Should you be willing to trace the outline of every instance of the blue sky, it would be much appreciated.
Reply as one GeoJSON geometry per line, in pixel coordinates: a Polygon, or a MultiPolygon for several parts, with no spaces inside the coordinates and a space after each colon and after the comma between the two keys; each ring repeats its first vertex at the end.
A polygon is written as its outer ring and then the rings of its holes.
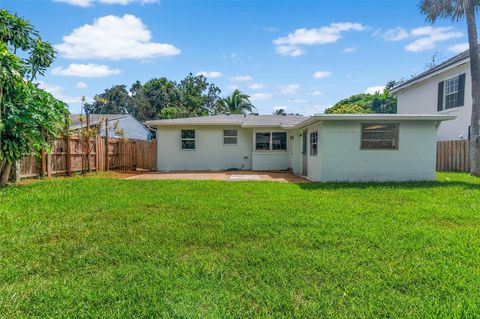
{"type": "Polygon", "coordinates": [[[465,49],[467,39],[465,22],[441,21],[433,25],[427,23],[417,8],[418,1],[358,0],[317,1],[248,0],[2,0],[2,7],[31,21],[41,33],[43,39],[56,45],[59,57],[41,80],[43,87],[68,103],[72,112],[79,112],[81,95],[90,98],[115,84],[125,84],[129,87],[136,80],[144,82],[154,77],[165,77],[179,81],[189,73],[205,72],[209,80],[220,87],[223,95],[228,95],[235,87],[249,94],[260,113],[268,114],[280,107],[292,112],[308,115],[318,113],[342,98],[384,85],[389,80],[398,80],[422,71],[435,53],[445,59],[465,49]]]}

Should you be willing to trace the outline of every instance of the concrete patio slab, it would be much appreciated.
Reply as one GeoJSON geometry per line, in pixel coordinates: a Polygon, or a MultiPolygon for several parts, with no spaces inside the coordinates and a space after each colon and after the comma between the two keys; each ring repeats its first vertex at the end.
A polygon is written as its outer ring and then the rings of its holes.
{"type": "Polygon", "coordinates": [[[159,180],[211,180],[234,181],[271,181],[280,182],[301,183],[310,182],[302,177],[289,172],[269,172],[247,171],[221,171],[217,172],[205,171],[182,171],[180,172],[145,172],[132,176],[127,177],[127,179],[159,180]]]}

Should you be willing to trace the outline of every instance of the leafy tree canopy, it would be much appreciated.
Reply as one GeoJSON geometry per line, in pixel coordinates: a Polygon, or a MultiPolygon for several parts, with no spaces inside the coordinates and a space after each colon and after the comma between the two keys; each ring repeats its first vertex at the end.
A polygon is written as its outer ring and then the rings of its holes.
{"type": "Polygon", "coordinates": [[[95,96],[93,104],[87,105],[87,109],[93,113],[98,114],[127,113],[133,115],[142,121],[163,118],[171,118],[201,116],[216,113],[216,105],[219,98],[220,90],[216,85],[209,83],[203,75],[196,76],[191,73],[178,83],[170,80],[164,77],[160,78],[154,78],[143,84],[138,81],[135,82],[128,92],[125,85],[116,85],[95,96]]]}
{"type": "Polygon", "coordinates": [[[325,113],[335,114],[348,113],[396,113],[397,107],[397,99],[390,94],[390,89],[394,87],[396,83],[390,80],[387,84],[383,92],[377,92],[373,94],[369,94],[365,93],[353,95],[336,103],[330,108],[326,109],[325,113]]]}
{"type": "Polygon", "coordinates": [[[4,10],[0,10],[0,186],[4,186],[9,178],[13,163],[32,151],[32,148],[37,150],[42,148],[49,149],[49,140],[55,136],[63,122],[67,110],[66,105],[32,83],[38,75],[42,75],[55,59],[55,52],[50,44],[42,41],[38,33],[29,22],[4,10]]]}

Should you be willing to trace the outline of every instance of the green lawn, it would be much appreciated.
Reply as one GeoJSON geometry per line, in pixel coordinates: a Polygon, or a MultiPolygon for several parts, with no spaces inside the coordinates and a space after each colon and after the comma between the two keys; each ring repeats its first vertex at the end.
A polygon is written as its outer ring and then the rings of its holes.
{"type": "Polygon", "coordinates": [[[438,182],[391,184],[292,184],[261,182],[165,181],[124,180],[95,177],[45,180],[0,191],[0,318],[39,317],[125,318],[130,317],[227,318],[251,317],[368,318],[388,317],[417,318],[471,318],[480,316],[480,180],[464,174],[440,174],[438,182]]]}

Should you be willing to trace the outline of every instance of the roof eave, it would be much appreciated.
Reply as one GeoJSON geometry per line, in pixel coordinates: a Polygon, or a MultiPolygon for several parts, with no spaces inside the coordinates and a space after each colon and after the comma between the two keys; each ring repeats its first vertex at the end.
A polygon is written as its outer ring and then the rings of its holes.
{"type": "Polygon", "coordinates": [[[469,57],[466,57],[466,58],[445,67],[439,69],[431,73],[426,74],[423,76],[419,78],[412,81],[408,81],[398,86],[391,89],[390,92],[391,94],[395,94],[409,87],[425,80],[433,77],[436,76],[441,73],[449,70],[469,62],[469,57]]]}

